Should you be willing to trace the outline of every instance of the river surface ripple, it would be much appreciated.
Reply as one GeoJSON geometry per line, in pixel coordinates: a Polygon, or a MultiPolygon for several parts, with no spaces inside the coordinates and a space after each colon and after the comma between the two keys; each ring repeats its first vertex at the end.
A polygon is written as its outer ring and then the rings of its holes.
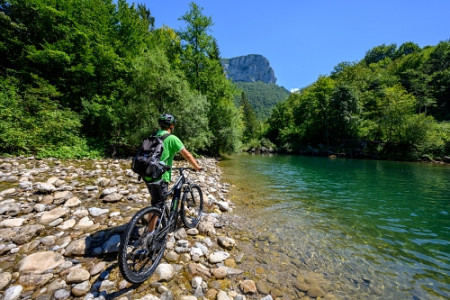
{"type": "Polygon", "coordinates": [[[298,297],[298,291],[294,288],[295,276],[312,272],[320,274],[328,281],[327,289],[332,291],[333,295],[346,299],[450,299],[450,167],[430,164],[275,155],[257,155],[239,154],[222,161],[220,165],[224,172],[223,179],[232,185],[231,192],[232,200],[236,205],[235,213],[241,217],[242,229],[250,231],[252,238],[242,246],[255,253],[259,260],[250,260],[258,273],[258,265],[264,264],[269,277],[288,290],[291,284],[293,298],[298,297]]]}

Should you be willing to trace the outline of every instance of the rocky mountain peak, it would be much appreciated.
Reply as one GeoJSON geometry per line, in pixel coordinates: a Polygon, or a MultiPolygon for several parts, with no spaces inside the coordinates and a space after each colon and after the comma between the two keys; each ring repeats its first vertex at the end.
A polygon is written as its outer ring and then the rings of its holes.
{"type": "Polygon", "coordinates": [[[269,61],[264,56],[256,54],[252,54],[248,55],[232,58],[228,59],[222,59],[221,61],[225,71],[228,77],[229,78],[236,82],[240,81],[243,82],[252,82],[261,81],[265,83],[276,84],[276,79],[274,71],[270,65],[269,61]]]}

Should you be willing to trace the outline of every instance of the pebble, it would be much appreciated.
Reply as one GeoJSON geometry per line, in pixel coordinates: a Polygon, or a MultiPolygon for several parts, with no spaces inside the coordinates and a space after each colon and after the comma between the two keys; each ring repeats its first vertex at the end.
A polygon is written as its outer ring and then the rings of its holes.
{"type": "MultiPolygon", "coordinates": [[[[130,169],[130,160],[66,160],[19,158],[0,158],[0,232],[0,289],[3,293],[3,299],[33,298],[40,299],[67,299],[75,297],[92,300],[104,300],[106,296],[128,289],[133,285],[124,280],[117,267],[117,254],[121,234],[130,218],[140,209],[149,204],[150,196],[145,186],[130,169]],[[11,182],[12,175],[18,178],[11,182]]],[[[225,212],[230,212],[233,205],[226,198],[226,186],[220,183],[220,172],[214,159],[200,158],[200,163],[208,171],[200,173],[190,173],[190,179],[200,185],[204,193],[204,214],[198,227],[193,229],[181,228],[169,236],[165,256],[148,282],[156,284],[146,284],[120,295],[118,299],[155,299],[164,300],[205,298],[210,299],[246,299],[246,295],[261,293],[258,298],[264,297],[268,289],[255,284],[251,275],[235,267],[236,263],[240,263],[244,256],[235,239],[227,236],[227,224],[225,212]]]]}
{"type": "Polygon", "coordinates": [[[14,300],[19,299],[20,296],[23,290],[23,287],[20,285],[13,285],[6,290],[3,297],[3,300],[14,300]]]}
{"type": "Polygon", "coordinates": [[[231,256],[230,255],[228,252],[222,251],[218,251],[211,254],[210,254],[209,258],[209,262],[213,264],[222,262],[231,256]]]}

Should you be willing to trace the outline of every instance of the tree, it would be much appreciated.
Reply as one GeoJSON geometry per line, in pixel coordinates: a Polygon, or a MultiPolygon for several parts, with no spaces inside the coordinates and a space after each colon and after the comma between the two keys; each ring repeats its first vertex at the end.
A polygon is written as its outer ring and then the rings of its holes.
{"type": "Polygon", "coordinates": [[[182,53],[181,57],[183,69],[187,79],[192,87],[207,98],[209,105],[209,110],[208,114],[209,122],[209,129],[211,132],[211,141],[208,151],[212,154],[218,154],[221,152],[235,152],[240,148],[242,136],[242,123],[241,116],[233,101],[235,91],[232,84],[226,77],[218,56],[220,53],[218,46],[214,38],[208,33],[213,23],[211,18],[207,17],[202,14],[203,8],[191,2],[189,11],[184,15],[180,19],[186,22],[186,28],[178,33],[181,39],[182,53]]]}
{"type": "Polygon", "coordinates": [[[189,84],[181,71],[172,69],[170,63],[161,50],[156,49],[136,58],[134,63],[132,87],[129,95],[130,103],[125,113],[126,119],[125,144],[137,145],[142,139],[158,128],[157,120],[158,116],[165,112],[171,112],[179,120],[176,127],[177,134],[192,151],[206,148],[211,138],[211,134],[208,130],[208,121],[207,114],[210,108],[205,97],[189,88],[189,84]]]}
{"type": "Polygon", "coordinates": [[[212,36],[209,35],[208,32],[213,24],[211,17],[204,16],[202,13],[203,8],[192,2],[190,5],[190,10],[179,19],[187,23],[186,29],[178,32],[178,33],[182,41],[183,55],[183,60],[185,64],[186,73],[191,84],[199,91],[201,91],[202,87],[200,80],[200,73],[204,72],[208,58],[208,54],[212,53],[213,47],[215,41],[212,36]]]}
{"type": "Polygon", "coordinates": [[[436,100],[436,107],[431,110],[433,115],[439,120],[450,120],[450,45],[450,41],[445,41],[439,43],[430,54],[429,59],[425,64],[424,69],[425,71],[430,77],[428,88],[432,92],[433,96],[436,100]]]}
{"type": "Polygon", "coordinates": [[[298,101],[301,96],[298,94],[291,94],[286,101],[280,102],[276,105],[267,121],[268,127],[264,135],[265,137],[278,146],[279,150],[289,152],[296,150],[299,140],[297,123],[296,125],[295,122],[293,108],[298,107],[298,101]]]}
{"type": "Polygon", "coordinates": [[[392,44],[388,45],[383,44],[379,46],[377,46],[368,51],[365,55],[364,60],[368,66],[372,63],[376,63],[387,58],[393,59],[395,57],[396,51],[396,44],[392,44]]]}
{"type": "Polygon", "coordinates": [[[246,96],[245,92],[241,92],[241,102],[243,113],[243,120],[244,128],[243,137],[243,141],[246,142],[250,141],[252,139],[257,137],[258,133],[259,124],[256,118],[256,116],[252,107],[246,96]]]}
{"type": "Polygon", "coordinates": [[[330,134],[333,139],[339,141],[345,138],[352,138],[356,137],[357,131],[357,122],[359,118],[360,109],[358,100],[355,92],[351,86],[347,84],[340,84],[335,87],[332,93],[330,101],[330,111],[331,123],[330,134]]]}
{"type": "Polygon", "coordinates": [[[302,111],[304,110],[305,119],[301,120],[297,118],[297,122],[299,121],[303,122],[303,126],[304,136],[308,142],[330,144],[330,132],[331,126],[330,101],[335,82],[330,77],[321,76],[305,93],[304,100],[305,106],[300,106],[302,111]]]}
{"type": "Polygon", "coordinates": [[[407,43],[403,43],[396,51],[395,54],[395,58],[397,59],[403,56],[405,56],[414,53],[420,52],[421,50],[420,46],[418,44],[411,42],[405,42],[407,43]]]}

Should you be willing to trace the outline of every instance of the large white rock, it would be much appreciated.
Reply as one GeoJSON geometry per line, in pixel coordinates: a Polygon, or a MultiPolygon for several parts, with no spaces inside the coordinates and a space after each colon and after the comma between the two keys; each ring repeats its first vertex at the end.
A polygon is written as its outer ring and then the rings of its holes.
{"type": "Polygon", "coordinates": [[[20,188],[24,190],[28,190],[27,191],[32,189],[33,187],[33,183],[29,181],[22,181],[18,183],[19,188],[20,188]]]}
{"type": "Polygon", "coordinates": [[[56,192],[54,196],[54,201],[64,200],[64,201],[69,199],[74,196],[73,195],[70,191],[59,191],[61,192],[56,192]]]}
{"type": "Polygon", "coordinates": [[[196,247],[192,247],[190,250],[190,255],[192,256],[196,255],[199,256],[199,257],[204,255],[201,249],[196,247]]]}
{"type": "Polygon", "coordinates": [[[163,263],[159,265],[155,271],[154,275],[153,275],[158,282],[163,281],[169,281],[174,277],[175,273],[173,266],[171,264],[163,263]]]}
{"type": "Polygon", "coordinates": [[[69,229],[75,226],[76,222],[75,219],[70,219],[66,221],[59,225],[58,228],[64,231],[69,229]]]}
{"type": "Polygon", "coordinates": [[[81,283],[90,279],[90,273],[86,270],[82,268],[72,268],[66,278],[66,282],[69,284],[77,283],[81,283]]]}
{"type": "Polygon", "coordinates": [[[20,296],[23,290],[23,287],[20,285],[15,285],[10,287],[5,291],[4,295],[3,300],[14,300],[19,299],[20,296]]]}
{"type": "Polygon", "coordinates": [[[29,255],[25,258],[19,263],[19,273],[34,273],[41,274],[49,270],[54,269],[65,261],[62,255],[56,252],[50,251],[45,251],[41,252],[34,253],[29,255]]]}
{"type": "Polygon", "coordinates": [[[103,200],[105,202],[111,202],[109,203],[119,202],[123,197],[124,196],[118,193],[113,193],[111,194],[110,194],[104,197],[103,200]]]}
{"type": "Polygon", "coordinates": [[[222,290],[220,290],[216,297],[217,300],[232,300],[232,298],[228,296],[226,292],[222,290]]]}
{"type": "Polygon", "coordinates": [[[195,296],[191,295],[183,295],[182,297],[181,295],[179,299],[182,300],[195,300],[199,299],[195,296]]]}
{"type": "Polygon", "coordinates": [[[218,244],[223,248],[229,250],[231,250],[236,244],[235,240],[231,238],[222,236],[218,238],[218,244]]]}
{"type": "Polygon", "coordinates": [[[18,227],[22,226],[25,221],[25,219],[19,218],[13,218],[11,219],[7,219],[1,222],[0,223],[0,227],[7,227],[11,228],[14,227],[18,227]]]}
{"type": "Polygon", "coordinates": [[[74,285],[71,290],[73,295],[78,297],[86,295],[89,291],[91,287],[90,282],[88,281],[84,281],[84,282],[74,285]]]}
{"type": "Polygon", "coordinates": [[[12,274],[8,272],[3,272],[5,273],[0,273],[0,290],[2,290],[10,283],[12,278],[12,274]]]}
{"type": "Polygon", "coordinates": [[[194,247],[199,248],[202,252],[203,255],[208,255],[209,253],[208,247],[199,242],[196,242],[194,246],[194,247]]]}
{"type": "Polygon", "coordinates": [[[225,201],[219,201],[215,203],[219,208],[222,211],[229,211],[227,210],[231,207],[229,207],[229,203],[225,201]]]}
{"type": "Polygon", "coordinates": [[[109,212],[109,209],[105,209],[94,207],[92,207],[88,209],[89,212],[91,216],[96,217],[109,212]]]}
{"type": "Polygon", "coordinates": [[[56,190],[56,187],[52,184],[48,183],[37,182],[34,186],[39,192],[46,193],[50,193],[56,190]]]}
{"type": "Polygon", "coordinates": [[[47,225],[51,223],[57,219],[62,217],[66,215],[67,213],[68,212],[64,209],[60,207],[58,207],[50,211],[44,213],[41,217],[39,222],[42,224],[47,225]]]}
{"type": "Polygon", "coordinates": [[[64,249],[66,250],[64,254],[66,256],[70,256],[85,255],[90,246],[91,242],[91,237],[86,237],[78,240],[73,241],[64,249]]]}
{"type": "Polygon", "coordinates": [[[16,190],[15,188],[9,188],[11,189],[4,190],[0,192],[0,196],[4,196],[3,197],[12,195],[13,194],[17,191],[16,190]]]}
{"type": "Polygon", "coordinates": [[[103,190],[100,196],[102,198],[108,195],[115,193],[117,193],[117,188],[107,188],[103,190]]]}
{"type": "MultiPolygon", "coordinates": [[[[159,300],[161,299],[157,297],[157,296],[149,294],[150,295],[147,295],[141,298],[137,299],[138,300],[159,300]]],[[[195,300],[197,300],[196,297],[195,300]]]]}
{"type": "Polygon", "coordinates": [[[218,263],[222,262],[230,257],[230,254],[224,251],[219,251],[212,253],[209,257],[209,262],[212,263],[218,263]]]}
{"type": "Polygon", "coordinates": [[[77,223],[76,227],[81,229],[88,228],[94,225],[94,222],[91,220],[86,216],[79,220],[78,225],[77,223]]]}
{"type": "Polygon", "coordinates": [[[65,202],[64,207],[75,207],[81,204],[81,200],[78,197],[74,196],[76,197],[72,197],[65,202]]]}

